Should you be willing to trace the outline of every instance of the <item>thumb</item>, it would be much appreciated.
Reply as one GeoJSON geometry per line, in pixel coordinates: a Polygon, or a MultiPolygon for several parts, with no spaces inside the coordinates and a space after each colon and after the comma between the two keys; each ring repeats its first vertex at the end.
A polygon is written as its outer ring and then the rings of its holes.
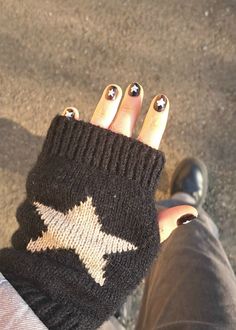
{"type": "Polygon", "coordinates": [[[192,220],[196,218],[198,214],[197,210],[193,207],[188,205],[179,205],[181,206],[177,206],[165,209],[159,212],[157,216],[157,221],[159,225],[160,237],[160,239],[161,243],[168,238],[174,229],[178,227],[178,225],[187,223],[192,220]]]}

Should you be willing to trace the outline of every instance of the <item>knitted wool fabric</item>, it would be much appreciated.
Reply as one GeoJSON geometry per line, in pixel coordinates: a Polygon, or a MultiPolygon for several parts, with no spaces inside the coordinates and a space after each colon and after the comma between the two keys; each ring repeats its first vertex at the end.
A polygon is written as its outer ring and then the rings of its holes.
{"type": "Polygon", "coordinates": [[[26,199],[17,210],[17,217],[19,228],[12,238],[13,247],[0,250],[0,270],[49,329],[96,329],[111,315],[118,309],[125,299],[140,282],[157,254],[159,243],[159,239],[153,195],[164,161],[163,154],[138,141],[112,132],[82,121],[71,120],[59,115],[54,118],[49,130],[41,153],[36,164],[29,174],[26,183],[27,195],[26,199]]]}

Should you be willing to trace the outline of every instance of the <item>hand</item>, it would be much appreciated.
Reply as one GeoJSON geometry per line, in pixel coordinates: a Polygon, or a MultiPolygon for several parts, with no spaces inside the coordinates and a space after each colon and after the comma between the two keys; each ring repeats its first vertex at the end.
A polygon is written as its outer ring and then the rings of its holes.
{"type": "Polygon", "coordinates": [[[154,194],[165,160],[164,154],[158,150],[167,121],[169,106],[169,101],[165,95],[156,96],[152,101],[137,141],[130,139],[141,108],[143,93],[142,87],[135,83],[128,88],[121,102],[122,91],[119,86],[108,86],[101,97],[90,123],[80,122],[78,111],[74,108],[67,108],[62,115],[56,115],[52,121],[41,152],[26,181],[26,200],[18,207],[16,216],[20,227],[12,236],[12,248],[7,248],[0,251],[0,270],[7,277],[23,298],[48,328],[65,329],[70,328],[72,323],[82,330],[96,329],[111,315],[118,309],[126,297],[133,291],[143,278],[157,256],[160,244],[176,226],[176,218],[185,213],[189,213],[189,205],[162,211],[157,224],[154,194]]]}
{"type": "MultiPolygon", "coordinates": [[[[108,85],[104,90],[93,115],[90,122],[93,124],[127,136],[132,137],[135,125],[141,110],[144,93],[142,86],[136,82],[127,87],[123,99],[122,98],[122,91],[121,87],[115,84],[108,85]]],[[[155,149],[159,148],[164,131],[167,123],[169,110],[169,100],[165,95],[161,94],[154,97],[151,103],[140,132],[137,139],[155,149]]],[[[183,205],[163,210],[157,214],[157,220],[159,224],[161,242],[168,238],[171,233],[177,226],[177,219],[186,214],[192,214],[197,217],[197,211],[193,206],[183,205]]],[[[79,121],[79,113],[77,109],[73,108],[66,108],[63,115],[70,117],[72,116],[79,121]]]]}

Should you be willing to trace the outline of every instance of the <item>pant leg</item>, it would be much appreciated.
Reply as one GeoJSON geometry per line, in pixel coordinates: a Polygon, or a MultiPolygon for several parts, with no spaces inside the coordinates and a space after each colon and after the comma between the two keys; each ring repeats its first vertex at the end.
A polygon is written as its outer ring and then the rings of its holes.
{"type": "MultiPolygon", "coordinates": [[[[194,206],[194,198],[189,195],[185,193],[176,193],[168,200],[163,200],[158,202],[156,206],[158,211],[164,208],[168,208],[180,205],[190,205],[194,206]]],[[[219,232],[217,227],[215,223],[208,214],[204,211],[202,207],[198,207],[199,219],[201,219],[201,220],[215,237],[219,238],[219,232]]]]}
{"type": "MultiPolygon", "coordinates": [[[[167,240],[163,242],[159,256],[153,265],[146,280],[145,289],[136,330],[177,329],[213,329],[232,330],[236,329],[236,279],[227,257],[221,244],[217,236],[217,229],[210,217],[202,210],[199,210],[199,219],[193,221],[188,224],[176,228],[167,240]]],[[[159,208],[185,204],[188,198],[191,205],[191,196],[182,196],[177,193],[172,200],[160,203],[159,208]]]]}

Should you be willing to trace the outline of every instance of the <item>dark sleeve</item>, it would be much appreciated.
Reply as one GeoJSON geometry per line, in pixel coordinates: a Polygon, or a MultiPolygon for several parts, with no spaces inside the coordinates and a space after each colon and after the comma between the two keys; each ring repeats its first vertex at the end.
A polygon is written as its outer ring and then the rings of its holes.
{"type": "Polygon", "coordinates": [[[136,140],[112,132],[82,121],[69,120],[65,117],[56,116],[51,124],[41,153],[36,164],[29,174],[26,183],[27,197],[17,210],[18,229],[11,239],[13,247],[0,250],[0,270],[49,329],[96,329],[111,315],[115,312],[144,276],[157,254],[160,241],[153,196],[164,161],[163,154],[136,140]]]}

